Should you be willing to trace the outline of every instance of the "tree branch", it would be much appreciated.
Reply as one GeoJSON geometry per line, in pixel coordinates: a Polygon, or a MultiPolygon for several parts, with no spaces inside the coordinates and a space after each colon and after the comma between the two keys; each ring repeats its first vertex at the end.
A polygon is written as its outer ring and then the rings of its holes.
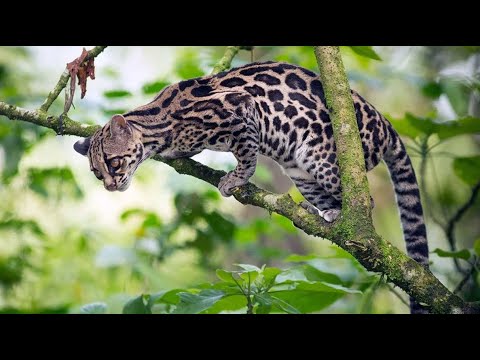
{"type": "Polygon", "coordinates": [[[473,261],[470,265],[471,265],[471,267],[469,271],[468,271],[462,279],[454,290],[453,293],[456,294],[460,293],[465,285],[475,273],[477,269],[476,262],[477,264],[477,258],[475,255],[473,261]]]}
{"type": "Polygon", "coordinates": [[[333,224],[335,234],[340,234],[346,245],[351,244],[360,251],[350,251],[367,269],[381,272],[387,275],[388,279],[399,286],[418,301],[427,303],[433,312],[437,312],[436,306],[432,302],[432,295],[445,297],[445,301],[450,302],[452,306],[449,311],[453,312],[460,311],[462,300],[451,293],[435,278],[434,282],[427,280],[432,274],[413,260],[406,261],[403,253],[399,254],[398,249],[392,252],[393,246],[378,235],[373,225],[368,184],[365,167],[365,162],[352,99],[349,84],[343,64],[338,46],[316,46],[314,49],[320,71],[321,78],[332,123],[342,184],[342,209],[340,217],[333,224]],[[454,310],[457,305],[459,309],[454,310]],[[429,301],[424,300],[429,297],[429,301]],[[438,293],[439,289],[442,295],[438,293]]]}
{"type": "MultiPolygon", "coordinates": [[[[294,202],[289,194],[274,194],[249,183],[234,190],[233,195],[240,202],[261,207],[271,212],[276,212],[288,218],[298,227],[310,235],[328,239],[352,254],[365,266],[367,270],[385,273],[392,282],[431,307],[433,312],[443,313],[480,311],[448,291],[431,273],[374,233],[367,233],[368,227],[358,228],[350,228],[341,223],[328,224],[321,217],[311,214],[294,202]]],[[[225,172],[212,169],[191,159],[184,159],[166,160],[156,156],[152,159],[164,162],[174,168],[178,173],[192,176],[216,186],[225,172]]],[[[58,131],[58,124],[57,119],[40,111],[22,109],[0,101],[0,114],[5,116],[12,120],[21,120],[58,131]]],[[[84,137],[91,136],[99,127],[79,123],[66,117],[64,127],[64,134],[84,137]]]]}
{"type": "Polygon", "coordinates": [[[365,168],[365,162],[350,88],[338,46],[315,46],[315,53],[320,70],[320,74],[327,102],[332,123],[337,155],[341,177],[342,189],[342,218],[345,220],[371,224],[371,202],[365,168]]]}
{"type": "Polygon", "coordinates": [[[233,59],[242,47],[240,46],[228,46],[225,52],[223,57],[215,64],[211,74],[214,75],[229,68],[233,59]]]}
{"type": "Polygon", "coordinates": [[[450,251],[456,251],[456,245],[454,231],[457,223],[463,216],[469,208],[473,205],[478,194],[480,190],[480,181],[472,188],[470,197],[464,205],[460,207],[454,215],[449,221],[447,225],[446,232],[447,237],[450,247],[450,251]]]}
{"type": "MultiPolygon", "coordinates": [[[[355,170],[358,174],[344,190],[350,192],[347,196],[346,210],[342,210],[340,220],[332,224],[327,223],[320,216],[311,214],[294,202],[288,194],[275,194],[257,187],[250,183],[233,190],[233,196],[243,204],[249,204],[261,207],[271,212],[276,212],[288,218],[299,228],[311,235],[328,239],[352,254],[368,270],[383,273],[392,282],[420,301],[430,306],[432,312],[441,313],[468,312],[480,312],[478,305],[465,303],[462,299],[448,291],[430,271],[425,269],[375,233],[370,216],[370,201],[363,168],[355,170]],[[350,214],[352,219],[347,218],[346,214],[350,214]],[[356,199],[353,193],[358,195],[356,199]]],[[[165,160],[157,156],[153,158],[168,164],[181,174],[190,175],[216,186],[225,172],[214,170],[191,159],[165,160]]],[[[30,111],[0,101],[0,114],[12,120],[20,120],[36,124],[59,132],[57,119],[39,110],[30,111]]],[[[65,117],[64,134],[88,137],[101,127],[85,125],[65,117]]],[[[354,155],[349,155],[345,149],[346,145],[355,147],[354,141],[346,142],[339,138],[337,145],[341,167],[357,167],[351,158],[363,156],[362,152],[355,151],[354,155]]],[[[356,136],[352,129],[358,128],[348,123],[340,125],[336,123],[334,129],[349,137],[356,136]]],[[[338,122],[345,113],[333,111],[332,121],[338,122]]],[[[332,89],[328,84],[327,99],[332,100],[332,89]]],[[[342,181],[349,182],[352,175],[342,175],[342,181]]],[[[344,103],[340,100],[335,106],[344,103]]],[[[224,62],[222,66],[229,66],[224,62]]]]}
{"type": "MultiPolygon", "coordinates": [[[[48,95],[46,99],[42,105],[41,104],[40,111],[47,112],[52,104],[54,102],[61,92],[66,86],[70,78],[70,74],[66,68],[52,91],[48,95]]],[[[87,56],[86,56],[85,60],[88,60],[93,57],[94,58],[100,54],[108,46],[97,46],[89,51],[87,56]]]]}

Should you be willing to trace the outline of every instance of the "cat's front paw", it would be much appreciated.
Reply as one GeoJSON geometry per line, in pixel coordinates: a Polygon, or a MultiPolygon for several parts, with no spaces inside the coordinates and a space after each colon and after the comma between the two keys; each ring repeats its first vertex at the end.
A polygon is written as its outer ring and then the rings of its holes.
{"type": "Polygon", "coordinates": [[[329,209],[327,210],[319,211],[320,216],[324,218],[327,222],[332,222],[336,220],[340,214],[340,209],[329,209]]]}
{"type": "Polygon", "coordinates": [[[219,190],[224,197],[228,197],[232,195],[232,190],[237,187],[245,184],[249,181],[236,176],[233,172],[230,172],[221,178],[218,187],[219,190]]]}

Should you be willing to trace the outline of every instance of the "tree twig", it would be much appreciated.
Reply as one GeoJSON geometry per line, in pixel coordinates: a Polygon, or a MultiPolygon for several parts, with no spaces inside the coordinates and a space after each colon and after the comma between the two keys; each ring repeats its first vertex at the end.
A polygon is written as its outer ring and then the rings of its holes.
{"type": "Polygon", "coordinates": [[[456,224],[457,224],[469,208],[472,207],[478,194],[480,190],[480,181],[472,188],[470,196],[466,203],[460,207],[454,215],[448,222],[446,230],[447,239],[449,243],[451,251],[456,251],[456,246],[455,235],[454,233],[456,224]]]}
{"type": "Polygon", "coordinates": [[[410,306],[409,304],[393,286],[389,284],[387,284],[388,289],[406,306],[409,308],[410,306]]]}
{"type": "Polygon", "coordinates": [[[229,69],[231,65],[231,63],[233,59],[237,54],[241,48],[240,46],[228,46],[222,58],[215,64],[211,74],[214,75],[222,71],[229,69]]]}
{"type": "Polygon", "coordinates": [[[473,261],[473,264],[471,264],[471,269],[468,271],[454,290],[453,293],[456,294],[460,293],[465,285],[468,281],[474,274],[476,270],[476,264],[477,258],[475,257],[473,261]]]}
{"type": "MultiPolygon", "coordinates": [[[[70,77],[69,71],[66,68],[52,91],[48,95],[46,99],[39,109],[40,111],[47,112],[52,104],[57,98],[66,86],[70,77]]],[[[93,58],[99,55],[107,46],[97,46],[89,51],[87,56],[85,60],[87,60],[93,57],[93,58]]]]}

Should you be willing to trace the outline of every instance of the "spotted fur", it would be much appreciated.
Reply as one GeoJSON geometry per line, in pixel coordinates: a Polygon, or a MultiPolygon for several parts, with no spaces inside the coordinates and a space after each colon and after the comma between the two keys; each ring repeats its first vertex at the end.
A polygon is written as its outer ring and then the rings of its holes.
{"type": "MultiPolygon", "coordinates": [[[[294,65],[273,62],[251,64],[214,75],[183,81],[165,88],[152,102],[122,115],[117,115],[90,138],[75,145],[77,151],[89,157],[91,168],[109,190],[126,190],[137,167],[145,159],[155,154],[168,158],[190,157],[205,149],[232,152],[238,162],[236,168],[221,179],[219,189],[223,196],[230,196],[233,188],[245,184],[255,172],[258,153],[268,156],[281,165],[308,202],[303,204],[306,208],[317,211],[328,221],[332,221],[338,216],[341,206],[341,186],[333,132],[322,84],[315,73],[294,65]]],[[[420,263],[428,267],[428,250],[423,213],[418,186],[413,168],[402,141],[389,122],[368,102],[352,90],[357,122],[361,137],[367,171],[373,169],[383,158],[388,166],[395,189],[408,255],[420,263]]],[[[418,305],[412,302],[412,312],[424,312],[418,305]]]]}

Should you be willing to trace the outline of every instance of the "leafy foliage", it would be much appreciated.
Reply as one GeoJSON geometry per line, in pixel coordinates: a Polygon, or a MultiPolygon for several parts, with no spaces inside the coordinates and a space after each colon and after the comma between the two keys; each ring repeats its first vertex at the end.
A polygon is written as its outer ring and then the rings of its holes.
{"type": "Polygon", "coordinates": [[[132,95],[130,91],[124,90],[112,90],[104,92],[104,96],[107,98],[121,98],[128,97],[132,95]]]}
{"type": "Polygon", "coordinates": [[[28,178],[29,188],[42,197],[47,198],[50,196],[58,197],[65,193],[67,193],[76,199],[83,197],[83,192],[76,181],[72,172],[67,166],[62,168],[58,167],[56,168],[32,168],[28,169],[28,178]]]}
{"type": "Polygon", "coordinates": [[[96,302],[98,303],[93,303],[85,305],[80,309],[80,313],[85,314],[102,314],[106,313],[107,309],[107,305],[106,304],[101,302],[96,302]]]}
{"type": "Polygon", "coordinates": [[[417,117],[409,113],[407,113],[403,119],[390,119],[390,121],[398,133],[414,139],[420,136],[426,136],[437,135],[442,141],[456,136],[467,134],[474,134],[480,132],[480,119],[469,117],[441,123],[436,122],[429,118],[423,118],[417,117]]]}
{"type": "Polygon", "coordinates": [[[189,79],[199,77],[204,75],[204,72],[199,65],[200,64],[200,60],[198,52],[193,51],[188,48],[180,52],[180,53],[175,64],[174,73],[182,79],[189,79]]]}
{"type": "Polygon", "coordinates": [[[480,156],[473,156],[471,157],[459,157],[454,160],[453,167],[456,175],[461,179],[467,184],[471,186],[474,186],[480,182],[480,156]]]}
{"type": "Polygon", "coordinates": [[[151,82],[143,85],[142,90],[143,93],[147,95],[159,93],[160,91],[170,84],[168,81],[160,80],[159,81],[151,82]]]}
{"type": "Polygon", "coordinates": [[[371,46],[348,46],[357,54],[363,56],[367,58],[377,60],[381,60],[380,56],[375,52],[371,46]]]}
{"type": "Polygon", "coordinates": [[[163,308],[160,312],[189,314],[231,312],[245,312],[262,314],[283,312],[295,314],[320,311],[347,294],[356,294],[361,292],[342,285],[342,281],[334,274],[325,273],[309,265],[301,265],[283,271],[277,268],[264,266],[260,268],[247,264],[238,264],[239,270],[230,271],[219,269],[215,272],[220,281],[213,283],[201,284],[190,289],[175,289],[175,297],[167,297],[164,293],[160,295],[143,295],[129,301],[124,308],[124,313],[151,313],[153,305],[162,303],[171,306],[163,308]],[[152,302],[144,299],[154,299],[152,302]],[[334,284],[327,282],[333,280],[334,284]]]}

